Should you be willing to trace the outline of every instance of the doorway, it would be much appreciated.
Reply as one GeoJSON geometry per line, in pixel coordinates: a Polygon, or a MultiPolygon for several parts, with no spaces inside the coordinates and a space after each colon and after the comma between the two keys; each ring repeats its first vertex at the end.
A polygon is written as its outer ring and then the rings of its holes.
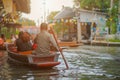
{"type": "Polygon", "coordinates": [[[91,22],[81,22],[80,26],[81,25],[82,40],[86,40],[90,39],[91,31],[91,22]]]}

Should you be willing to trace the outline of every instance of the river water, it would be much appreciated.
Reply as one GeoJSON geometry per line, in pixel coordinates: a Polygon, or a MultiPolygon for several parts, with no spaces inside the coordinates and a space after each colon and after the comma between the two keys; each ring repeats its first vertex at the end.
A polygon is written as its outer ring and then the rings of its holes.
{"type": "Polygon", "coordinates": [[[31,68],[27,66],[24,66],[13,64],[8,63],[6,59],[7,59],[7,53],[6,51],[2,51],[5,55],[5,60],[4,58],[1,62],[0,73],[0,80],[120,80],[120,47],[116,47],[92,46],[86,46],[86,45],[84,46],[74,47],[63,50],[63,53],[66,59],[69,66],[69,70],[68,68],[67,70],[63,60],[61,56],[59,58],[59,62],[60,60],[61,64],[51,69],[37,69],[31,68]]]}

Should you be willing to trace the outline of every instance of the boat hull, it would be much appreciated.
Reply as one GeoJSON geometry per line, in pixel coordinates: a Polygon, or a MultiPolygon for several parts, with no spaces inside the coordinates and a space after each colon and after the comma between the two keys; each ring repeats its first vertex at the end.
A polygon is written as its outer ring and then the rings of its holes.
{"type": "Polygon", "coordinates": [[[51,68],[60,64],[60,62],[58,60],[59,54],[57,53],[52,53],[49,55],[34,55],[30,54],[33,52],[31,51],[19,52],[18,53],[12,45],[12,47],[8,45],[6,47],[7,49],[9,61],[11,61],[19,64],[28,65],[33,67],[34,65],[34,67],[45,68],[51,68]]]}

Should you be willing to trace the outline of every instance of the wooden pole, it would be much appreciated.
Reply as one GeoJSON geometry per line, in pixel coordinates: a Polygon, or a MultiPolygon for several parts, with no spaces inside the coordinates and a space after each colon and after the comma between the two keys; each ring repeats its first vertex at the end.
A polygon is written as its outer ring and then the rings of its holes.
{"type": "Polygon", "coordinates": [[[56,42],[59,49],[59,51],[61,54],[65,64],[67,69],[69,69],[69,67],[65,58],[61,50],[60,51],[60,47],[57,40],[55,36],[55,34],[51,26],[50,29],[56,42]]]}

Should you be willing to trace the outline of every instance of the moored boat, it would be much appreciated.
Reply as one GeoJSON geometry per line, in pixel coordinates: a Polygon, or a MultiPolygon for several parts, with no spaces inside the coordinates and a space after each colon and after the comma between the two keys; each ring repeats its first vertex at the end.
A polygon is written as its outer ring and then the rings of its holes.
{"type": "Polygon", "coordinates": [[[25,65],[33,66],[41,68],[51,68],[55,66],[60,64],[60,62],[58,60],[59,54],[57,53],[52,53],[49,55],[32,55],[32,51],[28,51],[22,52],[17,51],[16,47],[11,44],[6,44],[6,49],[8,53],[8,59],[10,59],[10,60],[15,62],[18,63],[25,65]]]}
{"type": "Polygon", "coordinates": [[[80,43],[78,45],[78,43],[74,41],[70,42],[62,42],[62,41],[58,43],[60,47],[66,47],[64,46],[71,47],[77,47],[82,45],[84,44],[80,43]]]}

